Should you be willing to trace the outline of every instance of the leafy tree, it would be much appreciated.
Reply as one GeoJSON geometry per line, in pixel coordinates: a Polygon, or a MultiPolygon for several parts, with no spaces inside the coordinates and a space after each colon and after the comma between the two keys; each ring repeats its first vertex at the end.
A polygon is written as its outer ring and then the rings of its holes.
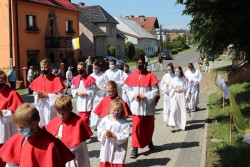
{"type": "Polygon", "coordinates": [[[112,45],[111,46],[110,45],[108,49],[109,53],[110,56],[115,56],[116,55],[116,51],[114,46],[112,45]]]}
{"type": "Polygon", "coordinates": [[[250,22],[250,18],[249,1],[247,0],[190,0],[177,0],[177,3],[185,4],[185,9],[183,12],[183,14],[191,15],[193,19],[192,19],[190,24],[191,32],[193,36],[193,41],[197,44],[199,52],[205,53],[211,55],[221,54],[224,49],[231,44],[233,45],[233,49],[242,51],[246,52],[246,55],[249,59],[250,47],[250,24],[246,24],[250,22]]]}
{"type": "Polygon", "coordinates": [[[133,60],[135,53],[135,48],[133,43],[129,41],[125,43],[126,58],[130,60],[133,60]]]}
{"type": "Polygon", "coordinates": [[[145,56],[145,52],[143,48],[136,48],[135,51],[136,56],[137,55],[141,55],[145,56]]]}

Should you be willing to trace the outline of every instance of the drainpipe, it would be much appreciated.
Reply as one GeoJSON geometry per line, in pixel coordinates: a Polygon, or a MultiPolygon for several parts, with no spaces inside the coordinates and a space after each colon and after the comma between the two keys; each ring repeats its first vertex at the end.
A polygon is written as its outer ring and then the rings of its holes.
{"type": "Polygon", "coordinates": [[[17,60],[19,69],[18,71],[18,75],[20,78],[21,74],[20,59],[20,54],[19,39],[19,31],[18,16],[18,1],[15,2],[16,14],[16,27],[17,41],[17,60]]]}
{"type": "Polygon", "coordinates": [[[9,11],[9,38],[10,52],[9,51],[10,55],[10,67],[14,66],[13,65],[13,50],[12,45],[13,47],[12,42],[12,4],[11,0],[8,1],[9,11]]]}

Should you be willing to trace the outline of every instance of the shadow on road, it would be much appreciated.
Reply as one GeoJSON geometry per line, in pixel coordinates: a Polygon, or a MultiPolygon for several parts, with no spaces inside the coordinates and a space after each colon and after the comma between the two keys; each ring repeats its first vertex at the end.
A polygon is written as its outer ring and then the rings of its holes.
{"type": "Polygon", "coordinates": [[[152,159],[153,158],[149,159],[137,160],[136,162],[132,162],[125,165],[127,167],[136,167],[134,166],[141,167],[145,167],[160,166],[166,166],[167,164],[171,159],[169,158],[158,158],[152,159]]]}

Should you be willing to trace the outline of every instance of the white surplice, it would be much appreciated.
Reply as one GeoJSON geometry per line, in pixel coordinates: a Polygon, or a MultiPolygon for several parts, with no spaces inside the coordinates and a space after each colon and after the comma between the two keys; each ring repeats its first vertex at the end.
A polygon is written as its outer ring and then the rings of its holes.
{"type": "Polygon", "coordinates": [[[103,162],[109,162],[112,164],[125,164],[126,155],[128,143],[129,132],[130,124],[125,119],[121,118],[114,120],[109,119],[109,115],[105,116],[97,126],[98,134],[98,140],[99,140],[101,144],[100,155],[100,161],[103,162]],[[108,138],[104,136],[105,131],[108,130],[116,134],[116,138],[108,138]]]}
{"type": "Polygon", "coordinates": [[[188,87],[189,85],[189,90],[190,96],[189,103],[187,104],[188,108],[188,109],[193,110],[195,110],[196,107],[199,103],[199,85],[202,79],[202,76],[199,70],[195,69],[194,68],[191,72],[191,70],[187,70],[185,73],[185,77],[187,78],[189,82],[188,87]],[[189,81],[193,80],[193,82],[191,82],[189,81]]]}
{"type": "MultiPolygon", "coordinates": [[[[108,79],[107,77],[103,72],[99,71],[97,74],[93,73],[90,75],[96,79],[96,81],[95,82],[97,87],[99,88],[94,97],[93,107],[93,111],[95,108],[99,103],[106,95],[106,91],[105,88],[107,81],[108,83],[108,79]]],[[[96,114],[93,112],[91,112],[90,123],[90,127],[95,127],[99,123],[100,119],[97,114],[96,114]]]]}
{"type": "Polygon", "coordinates": [[[176,77],[172,79],[170,83],[170,89],[169,93],[170,99],[170,109],[169,122],[169,126],[173,126],[177,129],[185,130],[186,122],[186,102],[187,94],[186,94],[188,87],[187,79],[185,77],[179,78],[180,77],[176,77]],[[180,92],[175,92],[175,88],[176,89],[179,88],[183,90],[180,92]]]}
{"type": "MultiPolygon", "coordinates": [[[[130,103],[129,99],[127,95],[127,87],[126,86],[128,85],[124,84],[122,88],[122,99],[126,102],[129,107],[130,107],[130,103]]],[[[131,75],[131,72],[130,71],[126,72],[128,73],[124,72],[124,80],[126,80],[126,78],[127,78],[130,73],[131,75]]]]}
{"type": "Polygon", "coordinates": [[[170,95],[169,97],[170,86],[169,88],[171,80],[175,77],[175,74],[173,73],[166,73],[163,77],[160,83],[160,87],[162,91],[163,96],[164,94],[163,105],[163,120],[168,126],[170,111],[170,95]]]}
{"type": "Polygon", "coordinates": [[[124,72],[116,67],[114,70],[108,69],[105,73],[105,74],[108,78],[109,81],[113,81],[117,84],[118,90],[118,96],[121,97],[122,97],[122,88],[124,84],[125,76],[124,77],[124,72]]]}

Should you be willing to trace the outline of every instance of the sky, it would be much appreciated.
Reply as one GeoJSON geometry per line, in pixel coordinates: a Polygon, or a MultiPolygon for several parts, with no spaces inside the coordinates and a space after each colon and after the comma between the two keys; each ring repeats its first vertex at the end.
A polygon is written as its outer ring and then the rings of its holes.
{"type": "Polygon", "coordinates": [[[192,19],[191,16],[182,15],[182,11],[184,10],[185,6],[183,5],[176,5],[176,0],[152,0],[148,1],[144,0],[73,0],[70,2],[78,4],[79,2],[83,2],[86,6],[99,5],[107,11],[110,15],[115,16],[120,16],[122,17],[134,15],[136,18],[140,15],[144,15],[146,17],[157,17],[158,19],[159,25],[162,25],[162,28],[171,29],[189,29],[188,25],[192,19]]]}

